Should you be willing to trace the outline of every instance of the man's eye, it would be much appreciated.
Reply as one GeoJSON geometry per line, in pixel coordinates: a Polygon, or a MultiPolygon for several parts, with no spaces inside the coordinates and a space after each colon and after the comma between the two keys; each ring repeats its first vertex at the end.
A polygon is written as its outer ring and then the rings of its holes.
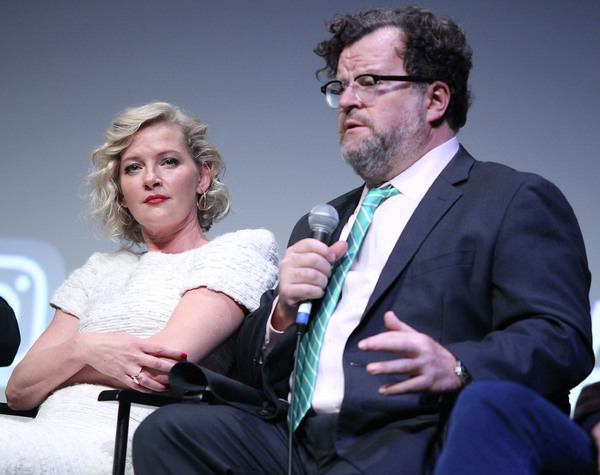
{"type": "Polygon", "coordinates": [[[338,83],[333,83],[329,88],[329,92],[333,94],[339,95],[344,91],[344,87],[342,84],[338,83]]]}
{"type": "Polygon", "coordinates": [[[360,87],[366,88],[373,87],[377,84],[376,83],[371,77],[363,77],[358,80],[357,83],[360,87]]]}

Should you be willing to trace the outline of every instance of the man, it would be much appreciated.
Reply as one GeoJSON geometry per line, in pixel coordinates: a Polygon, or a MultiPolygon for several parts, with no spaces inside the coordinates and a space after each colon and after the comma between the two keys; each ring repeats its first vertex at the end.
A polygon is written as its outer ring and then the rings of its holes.
{"type": "Polygon", "coordinates": [[[291,466],[292,473],[430,473],[443,447],[447,416],[460,389],[472,381],[511,381],[530,388],[562,409],[567,411],[569,390],[587,375],[593,364],[588,295],[590,278],[582,238],[572,210],[560,192],[544,179],[496,164],[475,161],[454,137],[465,123],[469,102],[468,78],[472,53],[461,30],[453,21],[413,7],[395,10],[377,10],[339,17],[330,24],[332,38],[319,44],[315,52],[326,60],[325,71],[334,79],[323,87],[329,106],[339,107],[339,136],[342,155],[366,184],[330,202],[341,215],[330,246],[311,238],[306,216],[295,227],[281,265],[278,297],[265,295],[260,309],[248,317],[239,333],[237,379],[263,390],[269,403],[257,410],[235,403],[224,405],[174,405],[158,410],[141,425],[134,438],[134,464],[139,473],[284,473],[288,462],[288,426],[285,407],[296,339],[296,316],[300,302],[313,300],[311,319],[299,351],[299,372],[293,416],[295,422],[291,466]],[[373,220],[354,260],[342,256],[359,242],[369,220],[373,220]],[[340,277],[337,269],[350,260],[351,270],[340,277]],[[389,195],[380,205],[371,204],[374,195],[389,195]],[[344,279],[340,297],[337,301],[333,287],[344,279]],[[362,204],[376,210],[371,218],[362,204]]]}
{"type": "Polygon", "coordinates": [[[20,334],[15,314],[13,310],[6,301],[0,296],[0,366],[9,366],[13,361],[18,349],[20,342],[20,334]]]}

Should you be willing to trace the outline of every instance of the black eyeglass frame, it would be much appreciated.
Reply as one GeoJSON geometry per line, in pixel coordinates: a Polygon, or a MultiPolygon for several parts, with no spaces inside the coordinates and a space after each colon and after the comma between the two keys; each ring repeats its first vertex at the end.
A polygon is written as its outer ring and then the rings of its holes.
{"type": "MultiPolygon", "coordinates": [[[[361,78],[366,77],[370,77],[373,79],[375,87],[380,81],[399,81],[408,82],[427,83],[431,84],[435,81],[432,79],[419,76],[402,76],[388,75],[366,74],[362,74],[356,77],[355,77],[353,81],[354,83],[361,78]]],[[[323,94],[327,97],[327,88],[332,84],[338,83],[343,86],[345,85],[344,89],[340,92],[340,96],[348,87],[350,83],[337,80],[332,80],[323,85],[320,89],[323,94]]]]}

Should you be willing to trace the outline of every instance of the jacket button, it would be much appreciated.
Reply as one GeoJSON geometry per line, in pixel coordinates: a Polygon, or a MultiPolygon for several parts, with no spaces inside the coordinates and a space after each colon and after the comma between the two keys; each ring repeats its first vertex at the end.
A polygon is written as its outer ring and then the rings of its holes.
{"type": "Polygon", "coordinates": [[[254,357],[252,360],[252,362],[254,366],[260,366],[263,364],[263,360],[262,357],[258,356],[259,357],[254,357]]]}

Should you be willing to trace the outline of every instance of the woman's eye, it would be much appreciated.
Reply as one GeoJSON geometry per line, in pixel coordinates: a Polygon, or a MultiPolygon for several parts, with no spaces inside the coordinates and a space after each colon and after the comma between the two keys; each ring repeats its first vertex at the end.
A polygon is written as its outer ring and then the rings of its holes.
{"type": "Polygon", "coordinates": [[[168,157],[164,159],[163,164],[167,165],[168,166],[175,166],[179,164],[179,160],[175,158],[171,157],[168,157]]]}
{"type": "Polygon", "coordinates": [[[135,172],[139,170],[141,167],[137,164],[131,164],[127,166],[126,166],[124,170],[126,174],[130,174],[135,172]]]}

